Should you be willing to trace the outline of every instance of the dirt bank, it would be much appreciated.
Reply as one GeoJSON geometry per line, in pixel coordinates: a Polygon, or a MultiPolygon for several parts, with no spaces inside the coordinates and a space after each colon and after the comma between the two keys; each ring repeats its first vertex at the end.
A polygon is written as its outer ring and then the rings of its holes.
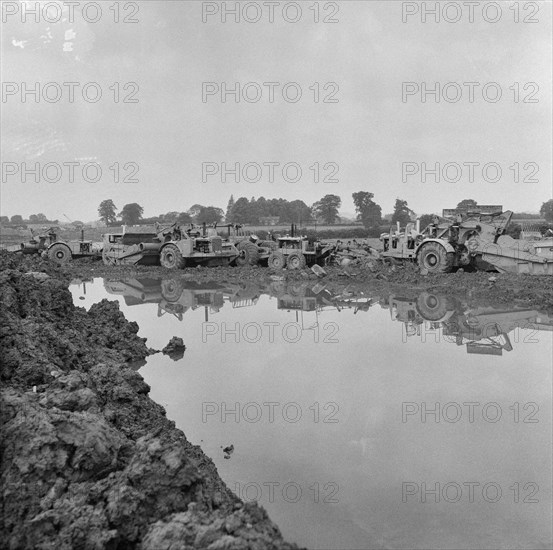
{"type": "Polygon", "coordinates": [[[138,548],[159,550],[165,548],[239,549],[296,548],[286,543],[263,509],[252,503],[244,504],[223,484],[212,461],[166,418],[164,409],[148,397],[149,387],[128,362],[144,358],[151,352],[144,339],[137,337],[138,325],[126,321],[116,302],[102,301],[88,311],[74,307],[66,284],[83,267],[76,265],[61,270],[45,261],[0,254],[1,354],[1,411],[2,439],[1,470],[3,510],[1,539],[3,548],[63,549],[138,548]]]}

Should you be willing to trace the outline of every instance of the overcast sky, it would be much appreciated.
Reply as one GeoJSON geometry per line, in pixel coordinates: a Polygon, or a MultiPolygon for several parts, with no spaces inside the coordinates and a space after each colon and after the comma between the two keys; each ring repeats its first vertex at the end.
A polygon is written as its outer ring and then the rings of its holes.
{"type": "MultiPolygon", "coordinates": [[[[130,2],[118,17],[139,20],[135,23],[114,23],[113,2],[99,2],[104,9],[97,23],[93,9],[84,14],[77,7],[71,23],[66,6],[61,22],[22,20],[23,5],[4,1],[2,31],[2,215],[45,213],[49,218],[95,220],[99,202],[110,197],[120,209],[125,203],[138,202],[149,216],[170,211],[184,211],[196,203],[226,207],[229,196],[301,199],[310,205],[329,192],[342,197],[342,213],[354,213],[351,193],[361,190],[372,191],[385,213],[392,211],[395,198],[405,198],[416,213],[439,212],[467,198],[520,211],[535,211],[552,196],[552,91],[551,2],[538,2],[539,11],[532,15],[527,3],[519,2],[519,24],[511,2],[500,2],[502,16],[495,24],[484,20],[498,17],[493,6],[482,14],[482,3],[475,7],[472,24],[466,5],[460,15],[451,10],[444,15],[453,22],[435,22],[431,13],[423,23],[420,3],[361,1],[319,2],[319,24],[314,22],[313,2],[299,2],[303,12],[297,24],[284,20],[281,3],[275,7],[273,23],[269,21],[269,9],[261,2],[251,2],[246,16],[259,22],[235,22],[232,13],[222,22],[223,3],[229,10],[236,2],[164,1],[130,2]],[[202,179],[202,162],[211,166],[257,163],[262,169],[259,182],[234,181],[231,174],[223,184],[220,172],[202,179]],[[246,88],[251,100],[260,89],[261,100],[236,102],[231,94],[223,104],[220,92],[201,98],[204,81],[227,87],[257,83],[246,88]],[[420,91],[402,98],[403,82],[434,88],[436,81],[446,88],[450,101],[428,94],[423,104],[420,91]],[[55,161],[62,167],[60,182],[53,167],[37,184],[32,173],[22,182],[22,162],[29,168],[55,161]],[[59,84],[62,94],[58,102],[29,96],[22,103],[21,88],[37,84],[54,99],[59,84]],[[432,167],[452,163],[447,174],[437,184],[430,173],[423,183],[420,171],[423,162],[432,167]],[[282,165],[296,162],[303,171],[299,182],[283,180],[282,165]],[[83,179],[82,168],[86,162],[100,163],[102,178],[94,184],[94,165],[83,179]],[[83,99],[81,89],[90,81],[98,84],[87,88],[90,98],[100,88],[103,96],[97,103],[83,99]],[[78,82],[72,104],[64,82],[78,82]],[[494,163],[483,176],[482,165],[495,162],[503,170],[498,182],[494,163]],[[419,172],[402,178],[403,162],[419,172]],[[272,104],[266,82],[278,82],[272,104]],[[66,162],[78,163],[73,184],[66,162]],[[262,163],[275,163],[274,183],[269,182],[270,167],[262,163]],[[469,166],[462,163],[474,163],[474,183],[469,183],[469,166]],[[466,82],[475,82],[473,103],[466,82]],[[219,10],[202,21],[202,10],[219,10]],[[402,9],[419,12],[402,20],[402,9]],[[299,85],[303,95],[297,103],[292,102],[299,85]],[[288,101],[282,97],[283,84],[295,83],[287,88],[288,101]],[[115,163],[119,163],[119,183],[115,182],[115,163]],[[141,9],[134,15],[130,10],[134,3],[141,9]],[[319,103],[313,100],[319,82],[319,103]],[[493,103],[498,87],[503,95],[493,103]],[[319,182],[313,165],[319,162],[319,182]],[[139,102],[121,102],[126,96],[139,102]],[[327,16],[337,23],[321,22],[327,16]],[[140,169],[130,183],[135,166],[140,169]],[[118,87],[120,101],[113,101],[118,87]]],[[[253,180],[258,176],[253,164],[245,176],[253,180]]],[[[290,20],[297,15],[293,5],[284,15],[290,20]]],[[[292,181],[297,173],[292,164],[286,176],[292,181]]],[[[57,13],[45,14],[54,21],[57,13]]]]}

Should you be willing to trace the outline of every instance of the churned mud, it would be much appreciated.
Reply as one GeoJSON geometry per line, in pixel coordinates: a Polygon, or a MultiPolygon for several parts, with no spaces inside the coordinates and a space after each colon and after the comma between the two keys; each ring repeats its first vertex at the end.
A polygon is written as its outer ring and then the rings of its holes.
{"type": "Polygon", "coordinates": [[[165,410],[148,397],[149,387],[129,364],[153,352],[137,334],[138,326],[125,320],[116,303],[104,300],[87,311],[75,307],[67,287],[77,265],[65,270],[41,260],[3,254],[0,278],[1,330],[2,515],[2,548],[65,549],[137,548],[287,549],[296,547],[284,542],[277,527],[255,503],[244,504],[223,484],[212,461],[166,418],[165,410]]]}

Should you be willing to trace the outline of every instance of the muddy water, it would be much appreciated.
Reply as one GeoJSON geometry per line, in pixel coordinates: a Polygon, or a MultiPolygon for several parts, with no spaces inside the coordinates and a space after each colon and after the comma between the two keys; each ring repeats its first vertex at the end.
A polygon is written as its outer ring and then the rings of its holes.
{"type": "Polygon", "coordinates": [[[157,353],[139,370],[152,388],[151,397],[166,407],[168,416],[213,459],[224,481],[244,500],[258,499],[280,527],[286,539],[311,548],[356,549],[551,548],[552,318],[538,311],[466,303],[430,293],[417,296],[354,294],[346,288],[330,293],[322,284],[287,287],[280,280],[264,286],[197,285],[189,280],[137,279],[115,282],[97,280],[71,285],[76,305],[87,307],[103,298],[118,301],[127,318],[137,322],[150,347],[162,349],[173,335],[182,337],[188,349],[179,361],[157,353]]]}

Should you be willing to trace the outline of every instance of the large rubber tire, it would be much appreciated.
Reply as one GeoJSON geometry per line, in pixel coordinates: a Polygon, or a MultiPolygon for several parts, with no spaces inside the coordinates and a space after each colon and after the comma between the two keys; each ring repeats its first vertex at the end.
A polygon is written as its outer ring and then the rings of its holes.
{"type": "Polygon", "coordinates": [[[287,265],[288,269],[293,270],[301,270],[305,268],[307,264],[305,256],[300,252],[293,252],[288,256],[287,261],[287,265]]]}
{"type": "Polygon", "coordinates": [[[274,251],[269,255],[268,260],[268,267],[274,269],[283,269],[286,265],[286,258],[282,252],[278,251],[274,251]]]}
{"type": "Polygon", "coordinates": [[[417,309],[422,318],[428,321],[438,321],[442,319],[453,306],[451,305],[446,297],[425,292],[422,292],[417,299],[417,309]]]}
{"type": "Polygon", "coordinates": [[[169,269],[181,269],[185,267],[185,260],[182,255],[182,254],[177,246],[173,244],[168,244],[162,248],[160,255],[160,263],[162,267],[169,269]]]}
{"type": "Polygon", "coordinates": [[[72,254],[70,249],[67,245],[60,243],[56,243],[51,246],[48,250],[48,258],[59,263],[66,263],[72,260],[72,254]]]}
{"type": "Polygon", "coordinates": [[[267,248],[271,250],[272,251],[276,250],[278,248],[278,244],[276,242],[267,240],[261,240],[263,241],[258,241],[257,244],[260,247],[267,248]]]}
{"type": "Polygon", "coordinates": [[[253,266],[258,264],[260,255],[259,250],[257,245],[251,242],[247,241],[242,241],[236,246],[240,254],[235,260],[237,265],[240,266],[252,265],[253,266]]]}
{"type": "Polygon", "coordinates": [[[161,282],[161,294],[163,298],[169,302],[177,302],[181,296],[183,291],[183,281],[180,279],[163,279],[161,282]]]}
{"type": "Polygon", "coordinates": [[[450,272],[453,268],[454,256],[454,252],[447,252],[444,246],[436,242],[429,242],[422,245],[417,254],[417,261],[421,269],[425,269],[430,273],[443,273],[450,272]]]}

